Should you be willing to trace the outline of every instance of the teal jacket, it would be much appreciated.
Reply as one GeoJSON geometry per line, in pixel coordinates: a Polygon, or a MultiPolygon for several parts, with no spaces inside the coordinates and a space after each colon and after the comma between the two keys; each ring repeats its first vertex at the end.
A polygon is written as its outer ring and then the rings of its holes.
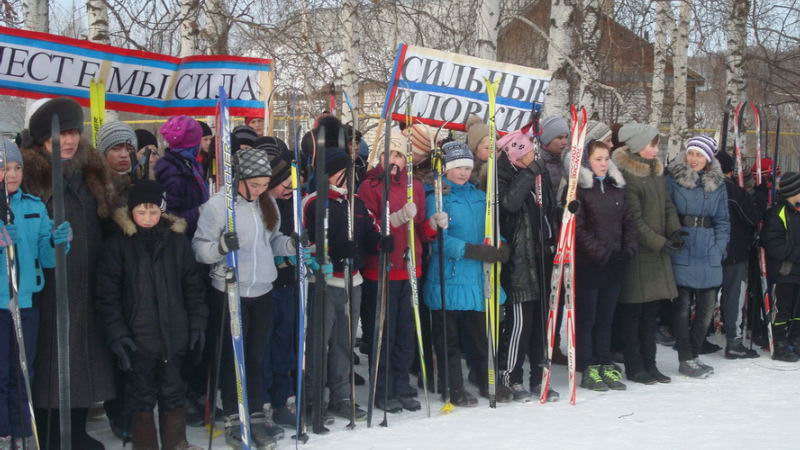
{"type": "MultiPolygon", "coordinates": [[[[45,205],[38,197],[25,193],[20,188],[10,196],[11,208],[19,235],[19,240],[15,244],[19,285],[17,290],[20,308],[28,308],[32,306],[32,295],[42,290],[44,286],[44,279],[43,268],[53,268],[55,264],[55,251],[51,244],[52,224],[45,205]]],[[[7,265],[7,249],[3,247],[0,251],[0,295],[0,309],[8,309],[9,295],[9,287],[7,265]]]]}
{"type": "MultiPolygon", "coordinates": [[[[483,263],[477,260],[463,258],[466,243],[481,244],[484,238],[485,205],[486,194],[469,182],[462,185],[457,185],[444,178],[443,183],[449,187],[449,193],[443,196],[443,210],[449,214],[449,224],[444,234],[446,306],[448,310],[485,311],[485,301],[483,263]]],[[[424,299],[428,307],[435,310],[441,309],[439,266],[439,242],[436,238],[431,245],[430,260],[424,286],[424,299]]],[[[435,195],[430,194],[426,201],[426,209],[428,216],[435,213],[435,195]]],[[[501,289],[501,303],[505,303],[506,295],[501,289]]]]}

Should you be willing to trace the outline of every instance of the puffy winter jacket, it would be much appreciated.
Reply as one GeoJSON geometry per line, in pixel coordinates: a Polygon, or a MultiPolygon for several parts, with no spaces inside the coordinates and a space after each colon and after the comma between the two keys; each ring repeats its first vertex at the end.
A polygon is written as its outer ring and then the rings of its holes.
{"type": "Polygon", "coordinates": [[[761,241],[767,255],[767,271],[771,283],[800,283],[800,211],[782,199],[779,203],[768,211],[761,234],[761,241]]]}
{"type": "MultiPolygon", "coordinates": [[[[428,242],[436,236],[436,231],[432,229],[425,213],[425,192],[421,181],[414,179],[414,202],[417,207],[417,213],[414,219],[415,225],[415,239],[416,273],[418,279],[422,273],[422,265],[423,243],[428,242]]],[[[379,166],[367,172],[366,178],[359,187],[358,195],[379,224],[383,223],[383,210],[385,204],[383,200],[383,168],[379,166]]],[[[394,239],[394,252],[390,255],[391,269],[389,276],[391,280],[408,280],[407,262],[405,256],[408,246],[408,225],[405,224],[398,228],[392,227],[390,231],[394,239]]],[[[405,170],[392,177],[389,192],[390,213],[396,212],[405,206],[407,202],[406,194],[407,186],[407,173],[405,170]]],[[[377,280],[379,275],[379,259],[377,255],[368,254],[363,272],[364,277],[371,280],[377,280]]]]}
{"type": "Polygon", "coordinates": [[[550,179],[547,173],[541,175],[545,214],[542,219],[544,226],[540,235],[540,216],[542,209],[537,205],[535,197],[535,185],[537,176],[530,170],[517,168],[509,160],[504,152],[498,158],[498,186],[500,206],[500,227],[502,235],[510,245],[511,253],[508,263],[504,265],[501,274],[502,284],[508,295],[510,302],[515,303],[540,300],[542,283],[546,286],[549,280],[541,280],[541,268],[542,256],[548,265],[552,260],[554,243],[556,239],[553,222],[550,215],[553,209],[550,179]]]}
{"type": "MultiPolygon", "coordinates": [[[[42,290],[44,286],[44,277],[43,268],[53,268],[55,264],[55,254],[54,249],[51,245],[52,224],[45,205],[38,197],[25,193],[19,189],[10,196],[10,204],[14,219],[14,223],[18,231],[20,238],[15,244],[15,250],[18,272],[18,299],[20,308],[28,308],[32,306],[32,295],[42,290]]],[[[9,284],[7,274],[7,248],[1,248],[0,253],[0,286],[0,309],[7,309],[9,300],[9,284]]]]}
{"type": "Polygon", "coordinates": [[[206,186],[195,176],[195,167],[199,171],[203,170],[196,161],[187,159],[177,153],[167,150],[164,155],[158,161],[155,168],[157,181],[164,186],[166,195],[167,211],[184,218],[187,222],[187,236],[192,237],[197,227],[200,206],[208,200],[208,192],[206,186]]]}
{"type": "MultiPolygon", "coordinates": [[[[242,297],[252,298],[261,296],[272,290],[272,283],[278,277],[274,257],[294,255],[296,251],[289,237],[281,233],[279,224],[272,230],[266,229],[258,201],[247,201],[240,197],[236,200],[236,227],[240,248],[238,252],[238,270],[239,292],[242,297]]],[[[224,192],[219,192],[201,207],[197,230],[191,242],[198,262],[205,264],[212,264],[211,272],[212,284],[217,290],[224,292],[226,265],[226,255],[219,254],[219,239],[225,229],[226,213],[224,192]]]]}
{"type": "MultiPolygon", "coordinates": [[[[443,210],[449,214],[450,218],[449,226],[444,232],[446,303],[447,310],[458,310],[484,311],[484,286],[483,263],[476,260],[464,258],[464,251],[466,243],[481,244],[484,237],[484,226],[486,194],[468,182],[463,185],[457,185],[446,179],[442,181],[449,186],[449,193],[443,196],[443,210]]],[[[439,254],[441,250],[437,239],[431,245],[430,261],[425,279],[424,290],[425,303],[432,309],[441,309],[439,266],[439,254]]],[[[435,196],[427,196],[427,211],[430,216],[435,212],[435,196]]],[[[501,290],[501,303],[505,303],[505,292],[501,290]]]]}
{"type": "Polygon", "coordinates": [[[749,254],[754,240],[757,224],[763,219],[763,210],[757,205],[753,195],[729,178],[725,178],[725,183],[728,199],[730,226],[730,238],[727,248],[726,256],[723,261],[723,265],[742,263],[749,261],[749,254]]]}
{"type": "Polygon", "coordinates": [[[711,228],[682,225],[681,230],[689,234],[684,237],[686,244],[682,250],[672,256],[673,269],[677,285],[697,289],[706,289],[720,286],[722,282],[722,269],[721,265],[730,236],[730,226],[727,193],[719,163],[715,158],[703,172],[695,172],[686,164],[686,151],[679,154],[670,165],[667,185],[677,212],[679,216],[709,217],[711,222],[711,228]]]}
{"type": "Polygon", "coordinates": [[[97,270],[96,305],[98,317],[105,329],[108,342],[112,342],[122,337],[132,337],[142,351],[150,352],[158,351],[165,358],[185,354],[188,347],[190,330],[206,330],[209,312],[205,302],[205,286],[198,272],[190,242],[185,236],[186,221],[165,213],[159,224],[151,230],[141,231],[134,224],[128,212],[113,216],[123,231],[106,241],[97,270]],[[143,342],[135,330],[150,328],[157,323],[161,339],[158,343],[148,334],[143,342]],[[145,238],[153,240],[152,253],[146,249],[145,238]],[[142,234],[154,233],[146,238],[142,234]],[[156,308],[151,308],[153,301],[156,308]]]}
{"type": "Polygon", "coordinates": [[[575,240],[576,244],[576,281],[579,286],[606,287],[621,284],[625,268],[631,261],[626,261],[619,265],[609,265],[609,258],[616,252],[628,250],[635,255],[638,245],[635,225],[625,195],[625,180],[613,161],[609,161],[609,169],[607,175],[602,181],[596,178],[589,168],[581,167],[579,174],[579,187],[577,195],[580,205],[576,218],[575,240]]]}

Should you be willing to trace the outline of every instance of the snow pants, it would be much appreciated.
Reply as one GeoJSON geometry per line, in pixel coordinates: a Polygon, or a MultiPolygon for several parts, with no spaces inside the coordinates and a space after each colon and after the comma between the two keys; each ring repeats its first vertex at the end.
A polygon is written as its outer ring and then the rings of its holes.
{"type": "Polygon", "coordinates": [[[800,293],[800,284],[790,283],[776,283],[774,289],[774,300],[775,318],[773,324],[773,338],[775,342],[785,342],[790,341],[795,345],[800,345],[800,299],[798,298],[800,293]]]}
{"type": "Polygon", "coordinates": [[[131,413],[152,411],[157,403],[160,411],[167,411],[185,406],[186,384],[181,373],[184,358],[180,356],[174,356],[166,360],[155,356],[149,357],[132,353],[131,358],[132,370],[124,373],[125,403],[126,412],[131,413]]]}

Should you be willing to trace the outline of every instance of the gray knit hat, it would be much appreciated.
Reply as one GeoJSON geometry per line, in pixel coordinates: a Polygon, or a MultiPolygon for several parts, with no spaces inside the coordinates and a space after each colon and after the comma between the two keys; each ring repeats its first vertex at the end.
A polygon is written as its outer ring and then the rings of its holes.
{"type": "Polygon", "coordinates": [[[586,142],[590,142],[591,140],[595,140],[604,141],[611,137],[612,133],[610,128],[604,123],[599,121],[590,120],[587,124],[586,130],[586,142]]]}
{"type": "Polygon", "coordinates": [[[474,156],[470,149],[466,144],[459,141],[452,141],[443,145],[442,149],[444,154],[445,171],[460,167],[474,167],[474,156]]]}
{"type": "Polygon", "coordinates": [[[788,198],[800,193],[800,174],[796,172],[788,172],[784,174],[780,177],[779,191],[780,195],[785,198],[788,198]]]}
{"type": "Polygon", "coordinates": [[[646,147],[659,133],[658,129],[648,124],[643,124],[635,122],[630,122],[622,126],[619,131],[619,141],[625,143],[631,152],[638,153],[646,147]]]}
{"type": "Polygon", "coordinates": [[[117,121],[113,121],[104,124],[100,129],[97,135],[97,149],[105,154],[110,149],[115,146],[122,144],[129,144],[134,150],[138,150],[138,143],[136,134],[132,128],[123,122],[117,121]]]}
{"type": "Polygon", "coordinates": [[[569,135],[569,127],[566,120],[562,117],[558,116],[549,116],[541,120],[541,128],[542,132],[540,136],[540,143],[544,146],[546,146],[557,137],[563,135],[569,135]]]}
{"type": "Polygon", "coordinates": [[[708,162],[712,162],[717,151],[717,143],[715,139],[704,135],[698,135],[689,139],[686,143],[686,148],[687,152],[690,150],[694,150],[698,151],[705,156],[708,162]]]}
{"type": "Polygon", "coordinates": [[[272,177],[271,166],[268,154],[266,150],[258,148],[248,148],[246,149],[239,149],[235,154],[235,176],[239,181],[258,177],[272,177]]]}
{"type": "Polygon", "coordinates": [[[0,168],[4,168],[6,164],[6,160],[9,162],[16,162],[21,166],[23,165],[23,161],[21,153],[17,145],[12,141],[8,139],[2,139],[2,143],[0,143],[0,168]]]}
{"type": "Polygon", "coordinates": [[[483,138],[489,135],[489,127],[479,116],[471,115],[468,119],[465,125],[465,129],[467,133],[467,144],[469,149],[474,153],[476,152],[478,146],[483,138]]]}

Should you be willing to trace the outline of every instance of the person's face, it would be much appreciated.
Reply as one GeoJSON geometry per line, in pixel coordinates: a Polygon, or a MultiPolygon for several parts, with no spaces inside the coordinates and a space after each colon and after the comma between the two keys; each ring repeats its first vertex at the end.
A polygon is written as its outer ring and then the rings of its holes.
{"type": "Polygon", "coordinates": [[[519,159],[515,162],[515,166],[524,168],[525,167],[529,166],[534,159],[534,153],[531,148],[531,150],[526,153],[519,159]]]}
{"type": "Polygon", "coordinates": [[[213,139],[213,136],[208,135],[210,136],[204,136],[201,138],[200,149],[203,153],[207,153],[209,149],[211,143],[213,139]]]}
{"type": "Polygon", "coordinates": [[[252,147],[251,145],[247,144],[240,144],[240,150],[242,150],[251,149],[252,147]]]}
{"type": "Polygon", "coordinates": [[[593,152],[589,160],[590,167],[595,176],[605,177],[608,171],[609,159],[609,151],[604,148],[596,148],[593,152]]]}
{"type": "Polygon", "coordinates": [[[133,152],[133,148],[127,144],[119,144],[112,147],[106,151],[106,160],[109,167],[116,172],[122,173],[130,171],[131,165],[131,152],[133,152]]]}
{"type": "MultiPolygon", "coordinates": [[[[80,134],[78,130],[73,129],[71,130],[65,130],[61,131],[59,142],[60,142],[60,150],[61,158],[66,160],[71,159],[76,154],[80,140],[80,134]]],[[[52,153],[52,137],[49,137],[44,143],[45,150],[49,153],[52,153]]]]}
{"type": "Polygon", "coordinates": [[[789,197],[786,198],[787,203],[794,206],[794,205],[798,205],[799,202],[800,204],[800,194],[796,194],[796,195],[789,197]]]}
{"type": "Polygon", "coordinates": [[[239,182],[239,194],[251,201],[252,200],[258,198],[261,194],[267,190],[270,179],[270,177],[255,177],[239,182]],[[249,190],[249,198],[247,195],[249,190]]]}
{"type": "Polygon", "coordinates": [[[22,181],[23,175],[22,166],[16,162],[9,162],[5,168],[0,169],[0,182],[5,181],[8,192],[12,193],[17,191],[22,181]]]}
{"type": "Polygon", "coordinates": [[[159,206],[149,203],[144,203],[138,205],[132,209],[132,216],[135,223],[142,228],[151,228],[159,223],[162,212],[159,206]]]}
{"type": "Polygon", "coordinates": [[[339,187],[343,187],[345,180],[345,173],[346,171],[347,170],[343,169],[339,171],[330,176],[329,177],[329,184],[339,187]]]}
{"type": "Polygon", "coordinates": [[[263,131],[264,129],[264,119],[262,118],[254,118],[256,119],[252,119],[249,123],[249,126],[254,129],[256,133],[260,136],[264,135],[263,131]]]}
{"type": "Polygon", "coordinates": [[[686,155],[687,164],[693,171],[698,172],[704,170],[708,162],[708,161],[704,155],[698,151],[693,149],[686,152],[688,153],[686,155]]]}
{"type": "Polygon", "coordinates": [[[545,151],[560,156],[566,147],[567,146],[568,136],[567,134],[563,134],[556,137],[549,143],[544,147],[545,151]]]}
{"type": "Polygon", "coordinates": [[[397,151],[392,151],[390,155],[390,159],[389,160],[392,167],[392,175],[396,175],[405,168],[406,162],[405,155],[397,151]]]}
{"type": "Polygon", "coordinates": [[[489,137],[488,135],[482,138],[476,149],[475,157],[481,161],[488,161],[489,155],[489,137]]]}
{"type": "Polygon", "coordinates": [[[651,160],[655,159],[659,152],[658,142],[654,145],[651,141],[646,147],[639,152],[639,156],[644,159],[651,160]]]}
{"type": "Polygon", "coordinates": [[[137,159],[141,160],[144,156],[145,151],[149,149],[150,153],[149,160],[150,170],[155,170],[156,164],[161,156],[160,152],[156,146],[151,144],[143,147],[137,152],[137,159]]]}
{"type": "Polygon", "coordinates": [[[291,184],[291,177],[289,177],[280,184],[271,189],[269,193],[275,199],[288,199],[292,197],[293,191],[291,184]]]}
{"type": "Polygon", "coordinates": [[[469,181],[472,171],[472,167],[458,167],[446,171],[446,178],[453,183],[458,185],[462,185],[469,181]]]}

